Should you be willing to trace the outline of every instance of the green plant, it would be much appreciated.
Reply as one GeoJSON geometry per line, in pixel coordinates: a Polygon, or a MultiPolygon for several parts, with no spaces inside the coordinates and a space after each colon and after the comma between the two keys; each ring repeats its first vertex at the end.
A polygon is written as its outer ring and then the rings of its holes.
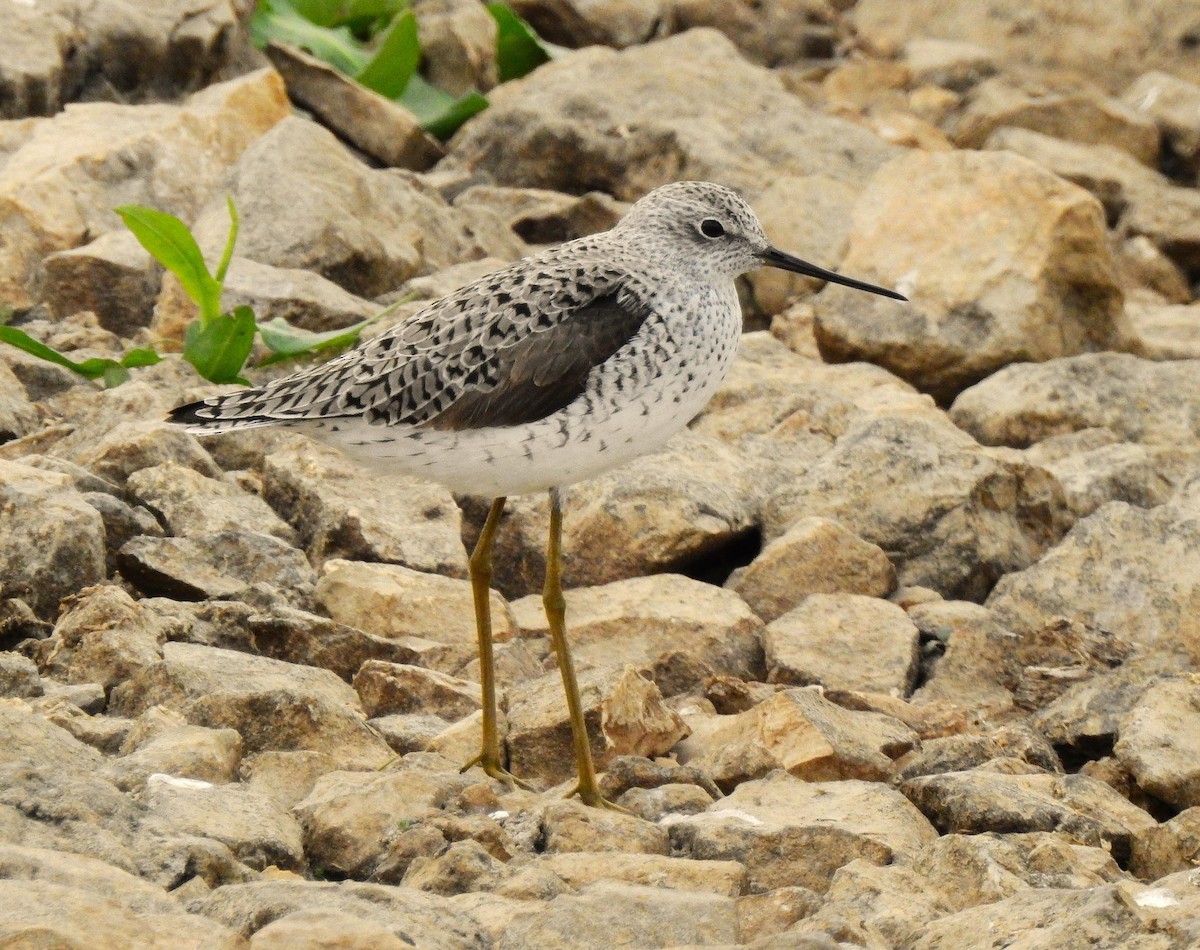
{"type": "MultiPolygon", "coordinates": [[[[251,23],[251,38],[262,49],[271,39],[302,47],[372,90],[407,107],[430,134],[447,138],[467,119],[488,106],[487,98],[476,90],[457,97],[425,81],[417,71],[422,57],[416,20],[406,0],[260,0],[251,23]]],[[[497,68],[501,82],[521,77],[556,54],[557,48],[543,42],[529,26],[503,1],[485,4],[497,25],[497,68]]]]}
{"type": "MultiPolygon", "coordinates": [[[[264,366],[290,358],[353,344],[366,326],[393,311],[404,299],[351,327],[319,334],[291,326],[280,317],[259,325],[251,308],[243,305],[223,313],[221,303],[227,270],[231,262],[239,228],[239,217],[232,197],[227,201],[231,222],[221,259],[215,273],[210,272],[194,236],[183,222],[171,214],[131,204],[114,209],[144,248],[178,279],[182,288],[198,307],[198,319],[189,324],[184,335],[182,358],[194,367],[198,374],[212,383],[248,383],[241,375],[258,335],[271,353],[257,365],[264,366]]],[[[128,380],[130,369],[160,363],[162,356],[150,346],[131,349],[118,360],[103,358],[74,361],[16,328],[0,325],[0,341],[14,345],[33,355],[65,367],[89,379],[102,379],[109,388],[128,380]]]]}

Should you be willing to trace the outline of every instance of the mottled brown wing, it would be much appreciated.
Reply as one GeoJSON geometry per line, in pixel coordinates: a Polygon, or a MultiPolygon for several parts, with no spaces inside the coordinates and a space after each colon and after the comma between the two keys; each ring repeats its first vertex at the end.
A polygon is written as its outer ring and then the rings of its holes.
{"type": "Polygon", "coordinates": [[[422,424],[431,428],[450,430],[518,425],[538,421],[569,405],[584,392],[590,372],[611,357],[635,336],[651,311],[629,294],[609,294],[591,301],[547,329],[528,334],[521,342],[504,348],[496,358],[492,376],[494,384],[486,388],[464,390],[446,409],[422,424]]]}

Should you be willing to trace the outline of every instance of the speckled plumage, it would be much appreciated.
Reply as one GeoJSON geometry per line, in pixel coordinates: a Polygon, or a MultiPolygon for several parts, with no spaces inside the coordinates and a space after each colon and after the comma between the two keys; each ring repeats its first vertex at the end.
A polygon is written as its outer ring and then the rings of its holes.
{"type": "Polygon", "coordinates": [[[732,190],[706,183],[686,182],[662,187],[639,201],[614,229],[557,246],[480,279],[431,304],[404,323],[321,366],[261,386],[179,408],[172,418],[203,434],[266,425],[287,425],[337,447],[364,464],[426,476],[463,492],[495,496],[567,485],[659,447],[700,410],[729,368],[742,323],[732,278],[761,263],[753,254],[768,245],[754,213],[732,190]],[[718,242],[698,231],[699,222],[712,218],[722,221],[728,240],[718,242]]]}

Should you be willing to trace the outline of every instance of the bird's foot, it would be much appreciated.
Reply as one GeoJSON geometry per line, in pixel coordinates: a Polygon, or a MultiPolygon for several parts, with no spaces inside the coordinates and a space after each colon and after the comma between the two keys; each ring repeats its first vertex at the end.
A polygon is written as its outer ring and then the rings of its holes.
{"type": "Polygon", "coordinates": [[[577,794],[584,805],[617,812],[628,815],[634,815],[631,811],[604,798],[595,783],[586,783],[579,781],[565,797],[569,798],[577,794]]]}
{"type": "Polygon", "coordinates": [[[503,783],[511,789],[517,788],[528,791],[535,791],[532,786],[518,778],[499,764],[498,757],[492,756],[485,753],[481,753],[463,765],[460,769],[460,774],[477,765],[490,777],[503,783]]]}

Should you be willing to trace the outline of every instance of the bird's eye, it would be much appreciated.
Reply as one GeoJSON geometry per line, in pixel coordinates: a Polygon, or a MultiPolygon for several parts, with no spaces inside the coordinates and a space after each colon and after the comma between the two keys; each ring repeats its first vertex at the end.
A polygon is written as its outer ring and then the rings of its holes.
{"type": "Polygon", "coordinates": [[[718,220],[709,218],[702,221],[699,228],[702,234],[709,238],[717,238],[722,237],[726,233],[724,227],[718,220]]]}

